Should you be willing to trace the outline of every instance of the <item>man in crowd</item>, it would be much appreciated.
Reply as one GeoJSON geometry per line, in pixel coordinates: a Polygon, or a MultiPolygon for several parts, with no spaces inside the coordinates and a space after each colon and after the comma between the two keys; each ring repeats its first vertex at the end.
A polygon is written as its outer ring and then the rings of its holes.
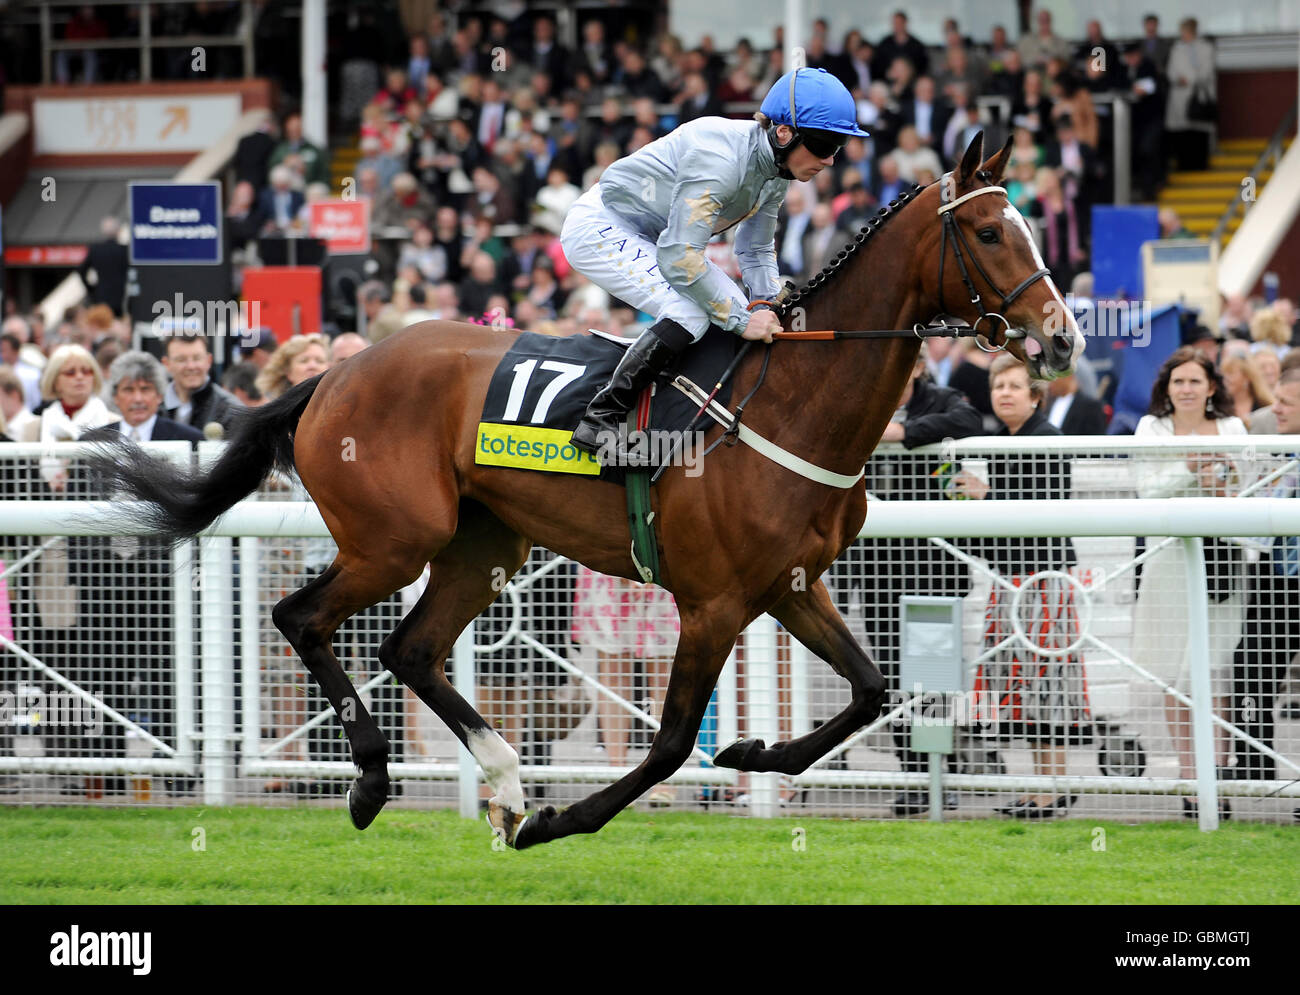
{"type": "MultiPolygon", "coordinates": [[[[1279,687],[1294,656],[1300,651],[1300,540],[1295,536],[1281,536],[1272,540],[1252,569],[1251,595],[1241,640],[1237,648],[1233,668],[1233,721],[1240,729],[1270,748],[1274,748],[1275,712],[1279,687]]],[[[1277,421],[1277,434],[1300,436],[1300,368],[1292,367],[1283,371],[1276,388],[1273,412],[1277,421]]],[[[1277,779],[1277,762],[1241,740],[1234,738],[1236,765],[1228,769],[1228,776],[1238,779],[1277,779]]],[[[1300,499],[1300,474],[1291,469],[1265,489],[1261,496],[1300,499]]]]}
{"type": "MultiPolygon", "coordinates": [[[[79,539],[77,554],[71,556],[73,576],[96,593],[94,603],[99,682],[106,703],[132,718],[164,742],[176,746],[175,685],[171,653],[171,560],[165,545],[148,537],[125,537],[79,539]]],[[[125,437],[139,443],[174,440],[196,443],[203,440],[202,432],[164,417],[160,412],[167,387],[163,369],[155,358],[141,351],[124,352],[113,362],[105,379],[105,392],[122,417],[88,434],[87,439],[125,437]]],[[[123,728],[116,722],[105,722],[103,745],[107,756],[122,756],[125,748],[123,728]]],[[[169,793],[177,793],[188,785],[169,780],[169,793]]]]}
{"type": "Polygon", "coordinates": [[[215,422],[228,432],[241,405],[236,398],[210,378],[213,359],[206,337],[197,335],[183,335],[168,337],[163,363],[172,380],[166,389],[164,400],[167,416],[174,420],[202,431],[209,424],[215,422]]]}
{"type": "Polygon", "coordinates": [[[302,116],[295,111],[285,118],[283,126],[284,140],[275,148],[268,163],[271,168],[296,158],[293,164],[300,166],[299,170],[304,186],[316,182],[330,184],[330,174],[328,157],[316,146],[303,137],[302,116]]]}
{"type": "Polygon", "coordinates": [[[27,409],[34,410],[41,404],[42,398],[40,387],[42,369],[31,362],[30,350],[23,348],[29,343],[30,329],[26,319],[19,315],[12,315],[0,325],[0,363],[10,367],[24,385],[27,409]]]}
{"type": "Polygon", "coordinates": [[[908,32],[908,19],[906,13],[900,10],[894,13],[892,21],[893,31],[876,46],[872,64],[872,76],[877,79],[883,79],[896,58],[903,57],[910,61],[916,75],[925,73],[928,69],[929,57],[925,46],[908,32]]]}

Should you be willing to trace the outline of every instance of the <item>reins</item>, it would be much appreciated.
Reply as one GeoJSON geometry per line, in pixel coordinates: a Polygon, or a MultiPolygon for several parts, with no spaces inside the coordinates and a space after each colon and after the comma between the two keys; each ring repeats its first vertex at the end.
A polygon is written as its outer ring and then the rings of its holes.
{"type": "MultiPolygon", "coordinates": [[[[949,237],[951,233],[954,255],[972,304],[978,307],[980,314],[974,325],[951,325],[941,317],[937,324],[923,325],[919,323],[904,329],[776,331],[772,335],[773,340],[800,341],[820,341],[914,337],[918,339],[972,337],[984,352],[1004,352],[1009,341],[1025,334],[1015,332],[1002,312],[1033,284],[1050,273],[1044,266],[1028,277],[1008,294],[1002,294],[981,264],[954,219],[954,209],[977,196],[992,193],[1007,194],[1004,187],[993,185],[977,189],[951,200],[949,194],[953,187],[951,170],[941,178],[941,206],[936,211],[942,222],[942,236],[939,266],[939,293],[940,315],[946,310],[943,298],[943,272],[949,237]],[[990,312],[986,309],[970,275],[966,255],[989,287],[1002,299],[997,311],[990,312]],[[1002,345],[995,345],[993,337],[989,336],[990,349],[980,343],[980,326],[987,318],[1003,321],[1002,345]]],[[[733,446],[738,439],[744,408],[764,383],[771,356],[771,343],[767,343],[757,381],[737,406],[732,423],[705,451],[706,456],[725,441],[733,446]]],[[[756,340],[749,340],[744,343],[706,397],[682,436],[693,431],[722,387],[730,378],[756,340]]],[[[750,302],[747,307],[768,306],[781,317],[801,294],[797,290],[793,299],[784,303],[761,299],[750,302]]],[[[649,483],[656,483],[672,459],[655,469],[649,483]]],[[[867,233],[880,225],[878,219],[857,236],[856,243],[860,246],[867,233]]],[[[830,269],[844,261],[856,245],[839,253],[830,269]]],[[[828,274],[820,274],[812,281],[815,285],[828,274]]],[[[988,181],[992,178],[981,171],[978,176],[988,181]]]]}
{"type": "MultiPolygon", "coordinates": [[[[992,185],[974,190],[954,199],[948,199],[954,186],[951,170],[940,179],[941,205],[936,212],[943,222],[938,281],[940,313],[945,313],[943,278],[949,236],[960,274],[973,304],[979,309],[980,316],[973,325],[950,325],[941,319],[938,324],[925,325],[917,324],[908,329],[782,331],[773,333],[773,340],[804,341],[823,341],[843,339],[882,339],[913,336],[919,339],[943,337],[950,338],[973,337],[981,349],[987,352],[1003,351],[1010,339],[1024,336],[1014,331],[1004,312],[1026,289],[1051,273],[1045,266],[1023,280],[1009,294],[1003,294],[983,267],[954,218],[956,208],[977,196],[993,193],[1007,194],[1004,187],[992,185]],[[1001,300],[995,312],[986,309],[970,275],[966,256],[985,282],[1001,300]],[[979,341],[981,324],[990,319],[1000,321],[1004,324],[1002,345],[997,345],[992,334],[986,336],[993,349],[986,349],[979,341]]],[[[759,299],[748,304],[749,309],[762,305],[771,307],[779,314],[787,308],[777,302],[759,299]]],[[[978,176],[989,179],[982,171],[978,176]]]]}

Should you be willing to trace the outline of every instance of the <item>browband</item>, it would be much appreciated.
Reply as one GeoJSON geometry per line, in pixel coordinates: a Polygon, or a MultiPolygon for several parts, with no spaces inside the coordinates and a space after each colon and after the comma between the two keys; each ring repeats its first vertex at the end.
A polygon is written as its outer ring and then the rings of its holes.
{"type": "MultiPolygon", "coordinates": [[[[969,192],[948,203],[942,204],[936,213],[941,216],[946,212],[951,211],[965,202],[979,195],[991,193],[998,193],[1007,194],[1006,188],[999,186],[990,186],[977,189],[969,192]]],[[[945,180],[950,177],[951,173],[945,174],[945,180]]],[[[946,182],[942,189],[947,190],[946,182]]]]}

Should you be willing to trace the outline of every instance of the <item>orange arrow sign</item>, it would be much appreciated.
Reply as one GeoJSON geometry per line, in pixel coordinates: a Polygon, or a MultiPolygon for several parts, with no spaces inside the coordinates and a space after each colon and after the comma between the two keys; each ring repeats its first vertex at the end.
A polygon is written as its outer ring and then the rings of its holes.
{"type": "Polygon", "coordinates": [[[184,131],[188,130],[189,118],[188,105],[175,105],[164,108],[164,112],[169,119],[159,135],[160,139],[166,138],[170,133],[178,127],[184,131]]]}

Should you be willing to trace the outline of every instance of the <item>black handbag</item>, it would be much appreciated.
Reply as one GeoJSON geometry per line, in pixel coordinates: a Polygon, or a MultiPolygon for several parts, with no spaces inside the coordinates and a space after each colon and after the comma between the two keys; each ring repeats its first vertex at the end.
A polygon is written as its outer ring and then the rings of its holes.
{"type": "Polygon", "coordinates": [[[1211,601],[1220,603],[1229,599],[1238,589],[1240,584],[1242,557],[1241,547],[1229,541],[1217,538],[1203,538],[1208,594],[1211,601]]]}
{"type": "Polygon", "coordinates": [[[1187,114],[1189,121],[1208,123],[1217,122],[1217,102],[1209,94],[1208,89],[1198,84],[1193,89],[1188,105],[1187,114]]]}

